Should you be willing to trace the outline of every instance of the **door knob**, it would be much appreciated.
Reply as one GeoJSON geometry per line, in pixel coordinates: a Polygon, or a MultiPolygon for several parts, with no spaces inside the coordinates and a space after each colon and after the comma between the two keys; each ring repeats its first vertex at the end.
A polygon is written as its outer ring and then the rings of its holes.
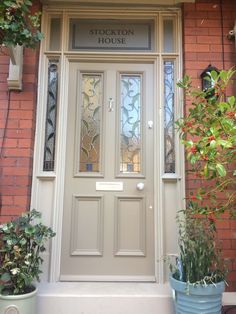
{"type": "Polygon", "coordinates": [[[141,191],[144,190],[144,186],[145,186],[143,182],[139,182],[141,183],[138,183],[136,187],[137,189],[137,190],[141,191]]]}

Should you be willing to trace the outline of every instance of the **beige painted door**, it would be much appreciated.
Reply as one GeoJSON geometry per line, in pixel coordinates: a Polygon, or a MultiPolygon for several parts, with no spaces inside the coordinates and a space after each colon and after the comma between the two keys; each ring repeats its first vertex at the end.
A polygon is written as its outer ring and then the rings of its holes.
{"type": "Polygon", "coordinates": [[[154,122],[153,101],[153,87],[154,66],[150,63],[119,63],[71,62],[69,70],[69,94],[68,123],[67,137],[65,179],[61,269],[61,280],[141,280],[154,281],[154,226],[153,181],[154,168],[153,161],[153,126],[154,122]]]}

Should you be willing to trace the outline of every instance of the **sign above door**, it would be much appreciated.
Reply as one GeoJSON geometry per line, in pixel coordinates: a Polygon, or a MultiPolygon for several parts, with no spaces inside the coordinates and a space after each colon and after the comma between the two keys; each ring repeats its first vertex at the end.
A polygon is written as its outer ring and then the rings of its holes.
{"type": "Polygon", "coordinates": [[[91,20],[71,19],[70,24],[70,45],[72,50],[120,50],[152,50],[153,42],[152,38],[154,21],[145,21],[141,22],[120,20],[91,20]]]}

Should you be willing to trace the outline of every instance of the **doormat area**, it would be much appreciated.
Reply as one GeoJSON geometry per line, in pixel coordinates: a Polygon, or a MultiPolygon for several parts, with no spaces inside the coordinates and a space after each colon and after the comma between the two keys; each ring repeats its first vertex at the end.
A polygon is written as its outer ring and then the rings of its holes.
{"type": "Polygon", "coordinates": [[[236,305],[231,305],[233,306],[224,306],[222,309],[222,314],[236,314],[236,305]]]}

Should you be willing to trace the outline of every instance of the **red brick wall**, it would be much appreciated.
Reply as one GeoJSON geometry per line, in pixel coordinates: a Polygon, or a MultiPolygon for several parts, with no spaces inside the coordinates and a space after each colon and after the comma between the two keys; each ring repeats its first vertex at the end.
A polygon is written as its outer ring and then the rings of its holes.
{"type": "MultiPolygon", "coordinates": [[[[38,64],[38,50],[24,49],[23,82],[23,91],[13,91],[8,94],[7,80],[9,67],[9,60],[7,49],[0,53],[0,147],[1,151],[0,168],[0,222],[8,221],[13,217],[18,215],[23,211],[29,209],[31,190],[31,185],[34,141],[36,107],[38,64]]],[[[33,7],[36,9],[37,5],[33,7]]]]}
{"type": "MultiPolygon", "coordinates": [[[[0,222],[8,220],[29,208],[31,189],[31,185],[35,124],[36,104],[37,86],[38,52],[25,48],[24,55],[23,84],[23,92],[10,92],[10,100],[8,104],[7,82],[9,57],[0,53],[0,147],[2,147],[2,154],[0,162],[0,194],[1,192],[0,222]]],[[[184,72],[192,76],[193,82],[197,86],[201,84],[199,77],[201,73],[210,63],[220,69],[224,67],[227,69],[235,65],[236,61],[235,45],[234,41],[229,41],[227,38],[228,31],[233,28],[234,22],[236,18],[236,2],[233,0],[222,0],[223,18],[223,39],[224,45],[222,48],[222,26],[220,0],[196,0],[196,4],[183,4],[183,30],[184,52],[184,72]]],[[[236,221],[231,221],[226,218],[217,224],[220,232],[220,236],[223,241],[224,254],[232,259],[230,266],[232,270],[229,275],[229,279],[230,285],[229,290],[236,291],[236,221]]],[[[186,185],[188,193],[191,188],[191,180],[187,179],[186,185]]],[[[230,92],[236,94],[235,86],[230,92]]]]}
{"type": "MultiPolygon", "coordinates": [[[[222,8],[220,0],[196,0],[195,4],[189,3],[183,5],[183,24],[184,72],[192,77],[194,86],[201,86],[200,73],[210,64],[220,69],[228,69],[236,65],[236,54],[235,41],[230,41],[227,37],[229,30],[233,29],[236,18],[236,1],[232,0],[222,0],[222,8]],[[223,44],[222,41],[222,32],[223,34],[223,44]]],[[[230,220],[226,217],[221,221],[217,222],[220,237],[223,241],[224,256],[230,258],[229,268],[231,269],[228,278],[229,285],[228,291],[236,291],[236,221],[230,220]]],[[[193,183],[191,179],[187,178],[186,186],[187,192],[187,196],[192,191],[193,183]]],[[[236,95],[236,81],[228,91],[227,93],[236,95]]]]}

